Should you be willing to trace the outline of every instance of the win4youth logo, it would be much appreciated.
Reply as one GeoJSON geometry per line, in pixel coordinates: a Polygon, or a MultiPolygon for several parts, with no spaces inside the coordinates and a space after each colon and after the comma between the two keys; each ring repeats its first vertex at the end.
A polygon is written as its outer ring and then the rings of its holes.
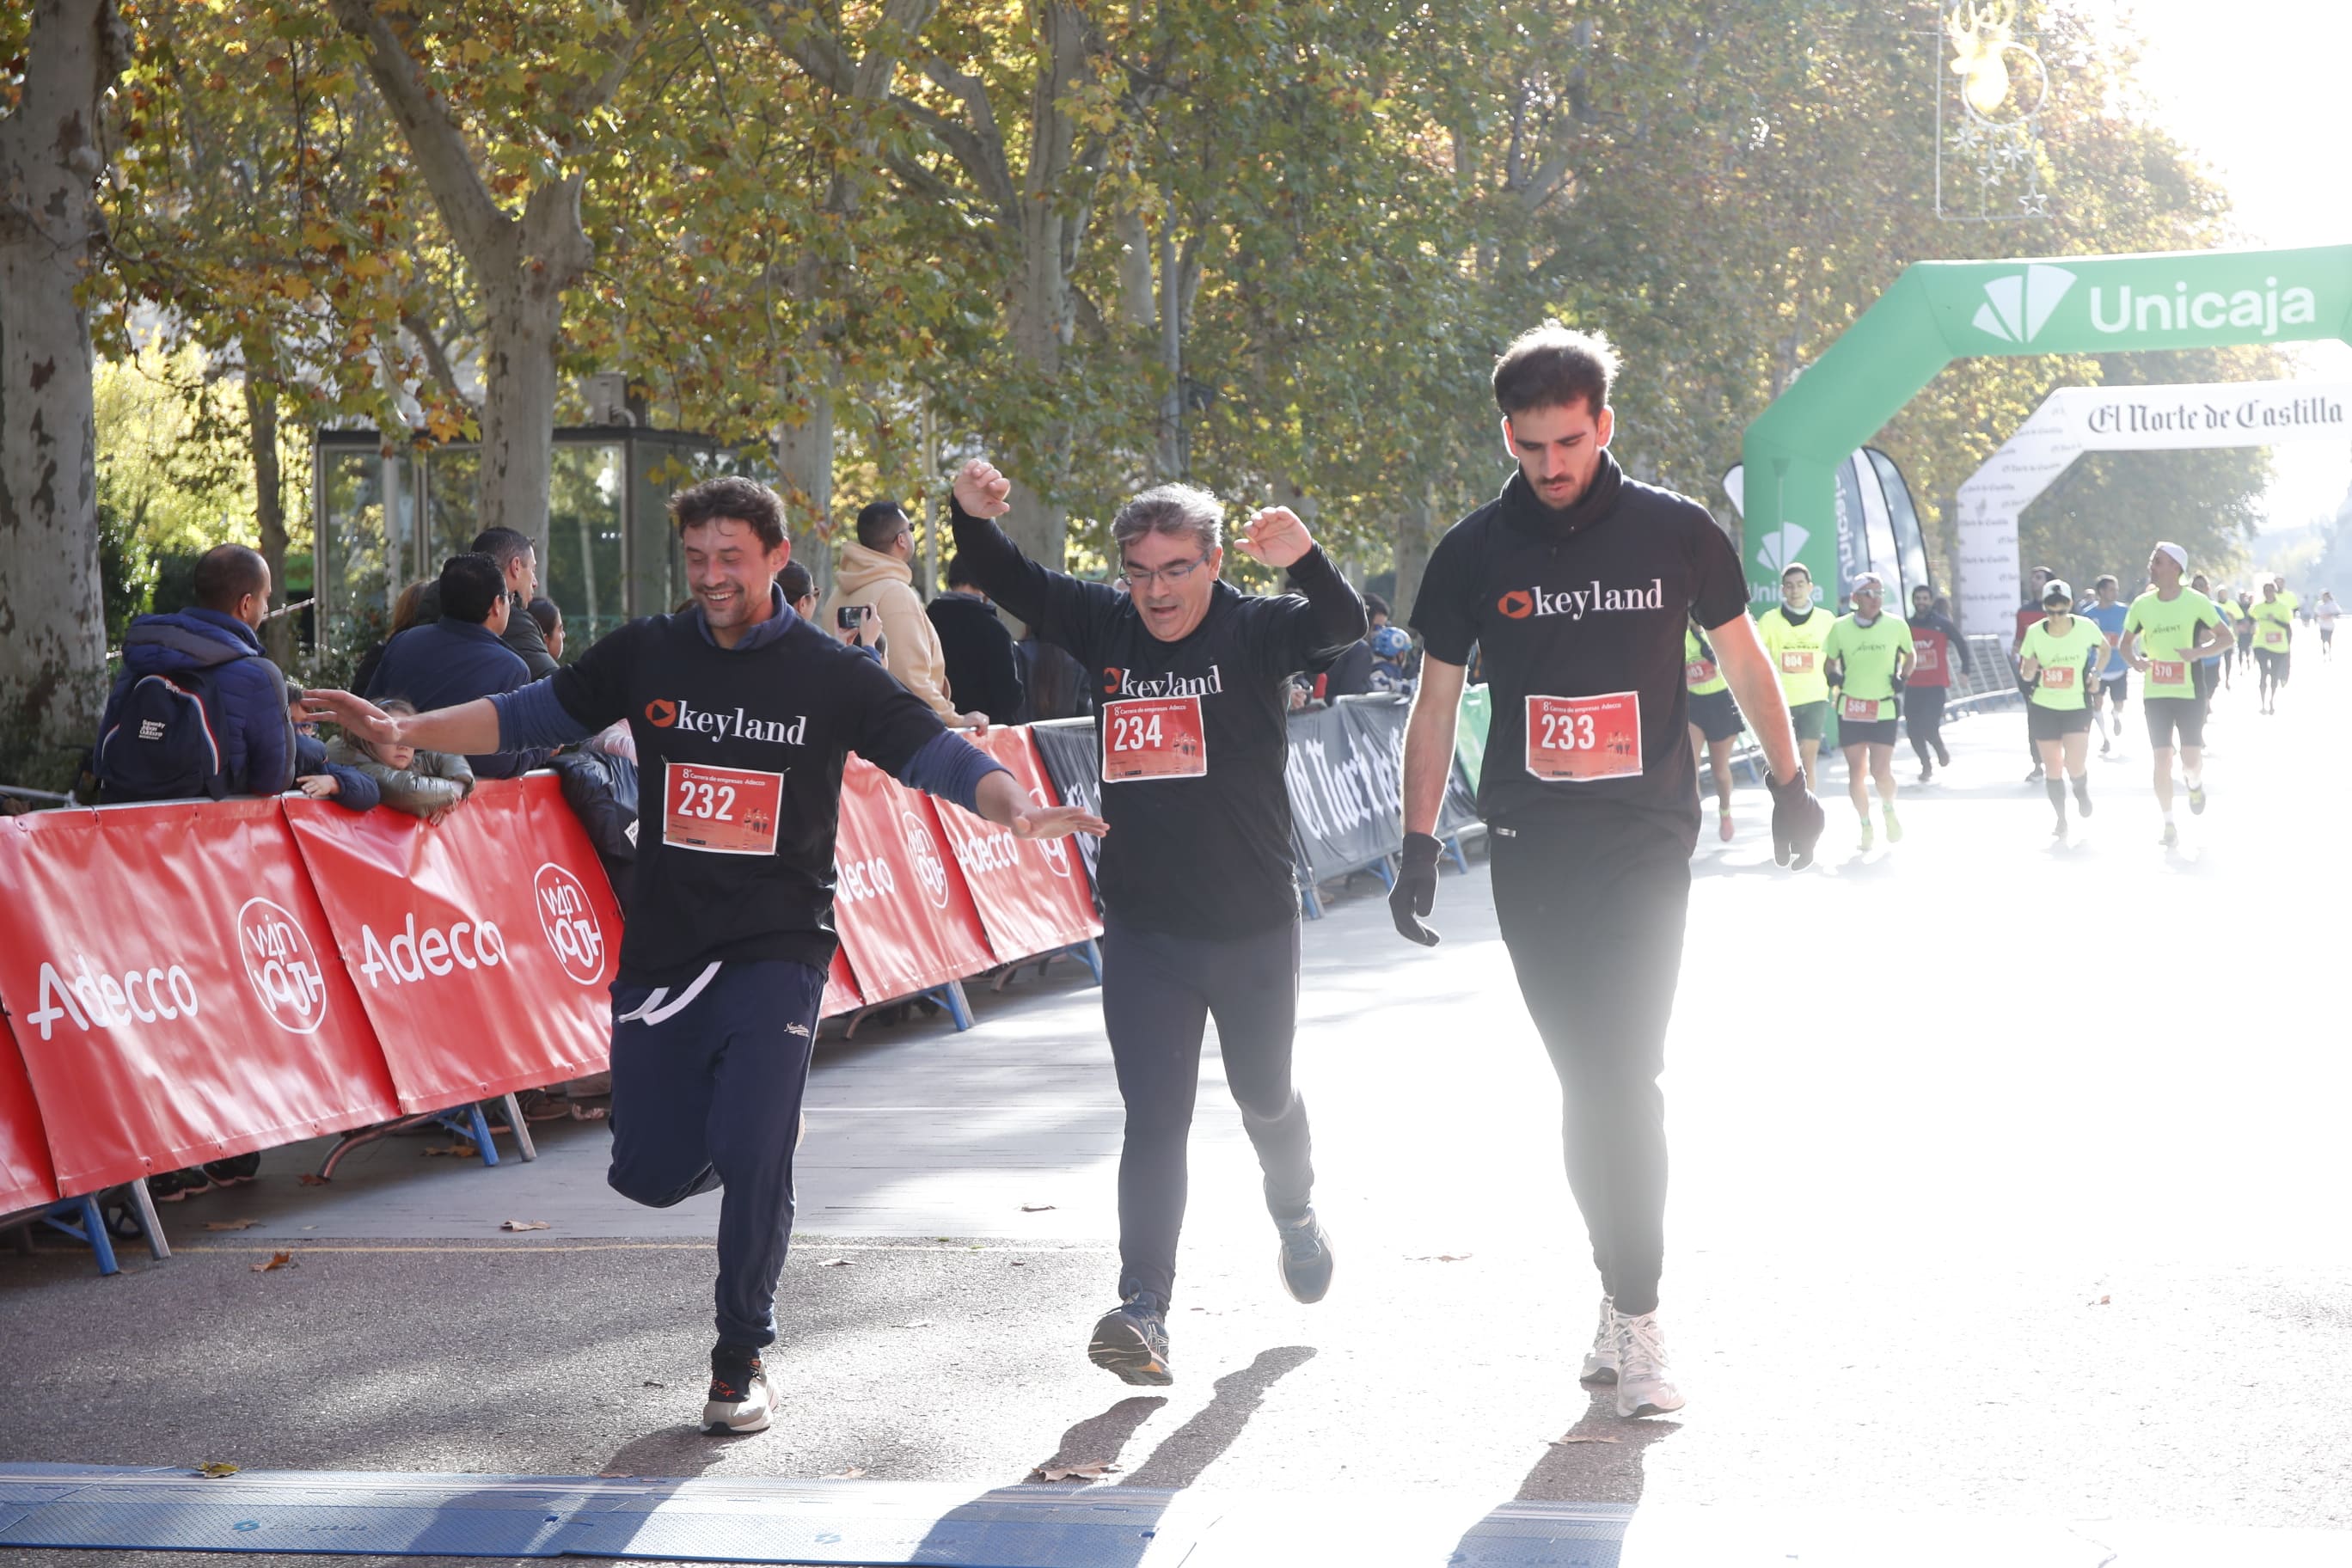
{"type": "Polygon", "coordinates": [[[2076,281],[2074,273],[2061,268],[2037,265],[2019,273],[1995,279],[1983,286],[1987,302],[1979,306],[1973,319],[1973,326],[2001,341],[2023,344],[2032,342],[2076,281]]]}

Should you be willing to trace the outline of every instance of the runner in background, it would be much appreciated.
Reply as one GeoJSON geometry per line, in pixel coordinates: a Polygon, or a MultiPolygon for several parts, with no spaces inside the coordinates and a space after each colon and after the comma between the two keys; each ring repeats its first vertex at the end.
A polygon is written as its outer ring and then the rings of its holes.
{"type": "Polygon", "coordinates": [[[1823,647],[1828,681],[1838,695],[1833,705],[1849,779],[1849,795],[1859,818],[1860,847],[1865,852],[1873,847],[1874,833],[1869,812],[1869,783],[1874,780],[1889,843],[1899,842],[1904,834],[1895,812],[1896,785],[1891,763],[1897,729],[1897,701],[1913,661],[1913,637],[1907,622],[1884,613],[1884,582],[1876,574],[1865,572],[1853,578],[1849,590],[1853,611],[1834,623],[1823,647]]]}
{"type": "MultiPolygon", "coordinates": [[[[1389,903],[1400,934],[1427,945],[1440,843],[1433,834],[1451,767],[1466,661],[1481,648],[1494,704],[1478,807],[1490,826],[1493,898],[1520,989],[1561,1084],[1564,1162],[1601,1278],[1602,1301],[1585,1377],[1616,1384],[1615,1408],[1624,1418],[1672,1411],[1685,1403],[1668,1367],[1658,1315],[1667,1169],[1664,1097],[1658,1083],[1679,972],[1700,808],[1687,719],[1686,623],[1696,617],[1764,752],[1770,778],[1776,860],[1809,864],[1822,827],[1822,809],[1808,793],[1776,670],[1747,615],[1747,590],[1737,552],[1697,502],[1627,479],[1606,450],[1614,428],[1608,394],[1619,360],[1605,339],[1552,324],[1520,335],[1497,361],[1493,384],[1507,447],[1518,465],[1499,497],[1452,527],[1433,551],[1411,620],[1425,645],[1423,680],[1408,723],[1403,763],[1404,862],[1389,903]]],[[[1554,1313],[1538,1306],[1525,1355],[1559,1342],[1554,1313]]]]}
{"type": "Polygon", "coordinates": [[[2128,697],[2130,667],[2123,658],[2118,647],[2128,606],[2118,601],[2119,581],[2112,574],[2103,574],[2095,581],[2095,600],[2080,612],[2097,626],[2109,646],[2110,655],[2091,694],[2091,708],[2100,740],[2100,755],[2106,756],[2111,751],[2111,736],[2119,738],[2122,732],[2122,710],[2128,697]]]}
{"type": "Polygon", "coordinates": [[[1206,1026],[1213,1017],[1228,1083],[1261,1165],[1282,1284],[1298,1302],[1321,1300],[1333,1277],[1333,1248],[1313,1209],[1309,1121],[1291,1079],[1300,947],[1291,812],[1285,780],[1287,692],[1296,671],[1321,671],[1369,630],[1363,605],[1289,510],[1259,510],[1235,542],[1251,559],[1288,574],[1292,593],[1246,597],[1221,579],[1224,538],[1218,498],[1190,486],[1164,485],[1138,494],[1113,517],[1110,534],[1126,591],[1055,573],[1027,559],[992,520],[1009,510],[1010,480],[978,459],[957,474],[952,489],[955,547],[989,598],[1099,676],[1103,816],[1111,828],[1098,858],[1104,1018],[1127,1120],[1118,1179],[1120,1241],[1119,1303],[1095,1324],[1088,1359],[1131,1384],[1171,1384],[1167,1321],[1188,1189],[1187,1149],[1206,1026]]]}
{"type": "Polygon", "coordinates": [[[1928,783],[1937,765],[1949,766],[1949,754],[1942,741],[1941,731],[1954,663],[1965,673],[1973,674],[1972,659],[1966,641],[1948,615],[1936,608],[1933,588],[1922,584],[1912,591],[1913,612],[1908,622],[1913,642],[1913,667],[1905,689],[1903,706],[1906,732],[1921,766],[1919,783],[1928,783]]]}
{"type": "Polygon", "coordinates": [[[2067,833],[2066,794],[2070,782],[2078,809],[2086,819],[2094,812],[2085,775],[2091,718],[2086,691],[2107,652],[2104,635],[2088,620],[2074,613],[2071,587],[2053,576],[2043,584],[2044,618],[2028,629],[2020,643],[2020,675],[2029,684],[2028,731],[2040,751],[2047,792],[2056,816],[2053,833],[2063,839],[2067,833]]]}
{"type": "Polygon", "coordinates": [[[1699,633],[1695,623],[1686,623],[1685,630],[1685,665],[1688,703],[1688,719],[1694,752],[1703,750],[1715,784],[1718,805],[1718,837],[1727,844],[1734,839],[1732,754],[1745,724],[1714,656],[1712,647],[1699,633]]]}
{"type": "Polygon", "coordinates": [[[669,500],[692,603],[681,613],[629,621],[548,677],[497,697],[399,718],[344,691],[306,691],[306,710],[370,742],[474,755],[577,742],[625,720],[642,768],[637,844],[613,998],[610,1186],[636,1203],[664,1208],[719,1187],[715,1343],[702,1426],[712,1434],[752,1434],[771,1425],[773,1399],[761,1358],[777,1336],[773,1304],[793,1222],[793,1151],[828,968],[835,950],[835,857],[843,765],[853,750],[907,784],[940,795],[1028,839],[1103,830],[1102,822],[1074,807],[1038,808],[1005,769],[943,726],[926,702],[792,611],[777,581],[791,555],[781,502],[766,486],[735,476],[705,480],[669,500]]]}
{"type": "Polygon", "coordinates": [[[2232,618],[2237,643],[2237,666],[2242,669],[2252,663],[2257,626],[2252,616],[2254,597],[2251,590],[2240,590],[2234,601],[2236,614],[2232,618]]]}
{"type": "MultiPolygon", "coordinates": [[[[2030,593],[2017,613],[2011,657],[2013,668],[2020,666],[2023,641],[2029,630],[2043,619],[2043,588],[2055,575],[2046,566],[2037,566],[2029,574],[2030,593]]],[[[2025,782],[2042,782],[2046,775],[2039,742],[2034,739],[2031,719],[2032,686],[2021,668],[2017,668],[2016,679],[2021,694],[2025,698],[2029,719],[2028,751],[2033,763],[2025,782]]]]}
{"type": "Polygon", "coordinates": [[[2260,677],[2261,713],[2274,715],[2277,693],[2286,685],[2290,672],[2294,608],[2282,590],[2280,579],[2270,578],[2262,583],[2263,598],[2249,611],[2255,636],[2254,655],[2260,677]]]}
{"type": "Polygon", "coordinates": [[[2312,617],[2317,627],[2324,662],[2332,662],[2332,643],[2336,622],[2342,613],[2342,607],[2335,599],[2331,590],[2324,590],[2312,613],[2312,617]]]}
{"type": "Polygon", "coordinates": [[[1800,752],[1808,791],[1818,790],[1817,758],[1825,732],[1830,706],[1822,650],[1835,617],[1814,605],[1814,584],[1807,567],[1793,563],[1781,576],[1782,603],[1757,617],[1758,633],[1778,672],[1800,752]]]}
{"type": "Polygon", "coordinates": [[[2192,665],[2191,675],[2204,722],[2210,723],[2215,693],[2226,681],[2229,666],[2236,646],[2224,587],[2218,595],[2210,589],[2205,574],[2195,574],[2190,585],[2196,592],[2205,595],[2213,605],[2220,619],[2221,634],[2211,651],[2201,656],[2192,665]]]}
{"type": "Polygon", "coordinates": [[[2151,749],[2154,787],[2163,819],[2159,841],[2168,848],[2179,841],[2173,816],[2172,757],[2177,741],[2192,814],[2202,814],[2206,802],[2201,769],[2206,702],[2196,683],[2197,660],[2226,651],[2232,642],[2224,618],[2202,592],[2180,584],[2187,552],[2178,543],[2164,541],[2154,547],[2147,570],[2155,586],[2128,606],[2121,651],[2145,678],[2144,704],[2151,749]]]}

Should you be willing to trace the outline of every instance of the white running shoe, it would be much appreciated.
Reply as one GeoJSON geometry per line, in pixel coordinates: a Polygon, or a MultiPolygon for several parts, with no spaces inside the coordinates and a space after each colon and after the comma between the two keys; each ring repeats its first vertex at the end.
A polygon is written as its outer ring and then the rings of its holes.
{"type": "Polygon", "coordinates": [[[1604,1295],[1601,1302],[1593,1343],[1583,1360],[1579,1381],[1593,1384],[1614,1384],[1618,1379],[1617,1316],[1611,1298],[1604,1295]]]}
{"type": "Polygon", "coordinates": [[[713,1435],[748,1435],[766,1430],[771,1423],[774,1400],[759,1357],[723,1356],[714,1353],[713,1373],[701,1419],[702,1431],[713,1435]]]}
{"type": "Polygon", "coordinates": [[[1638,1316],[1616,1315],[1617,1414],[1623,1418],[1660,1415],[1681,1409],[1685,1400],[1674,1383],[1667,1364],[1662,1328],[1654,1311],[1638,1316]]]}

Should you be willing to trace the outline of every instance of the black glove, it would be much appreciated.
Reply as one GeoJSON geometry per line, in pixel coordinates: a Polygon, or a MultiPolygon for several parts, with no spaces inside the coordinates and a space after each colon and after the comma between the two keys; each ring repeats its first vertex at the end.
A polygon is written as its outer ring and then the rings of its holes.
{"type": "Polygon", "coordinates": [[[1906,677],[1897,671],[1890,677],[1893,689],[1898,692],[1905,689],[1906,683],[1906,677]]]}
{"type": "Polygon", "coordinates": [[[1438,880],[1437,864],[1443,847],[1439,839],[1428,834],[1406,833],[1397,876],[1388,900],[1398,932],[1423,946],[1437,945],[1440,934],[1423,924],[1417,917],[1431,913],[1438,880]]]}
{"type": "Polygon", "coordinates": [[[1776,864],[1801,870],[1811,864],[1816,845],[1825,827],[1825,814],[1820,803],[1806,787],[1801,767],[1786,784],[1770,780],[1768,773],[1768,787],[1773,802],[1771,827],[1776,864]]]}

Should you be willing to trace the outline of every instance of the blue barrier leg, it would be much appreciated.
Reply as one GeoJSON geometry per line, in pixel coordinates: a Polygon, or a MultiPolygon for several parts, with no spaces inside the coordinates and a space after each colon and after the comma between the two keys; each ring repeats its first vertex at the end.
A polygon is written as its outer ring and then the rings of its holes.
{"type": "Polygon", "coordinates": [[[943,986],[922,994],[926,997],[947,1010],[959,1032],[969,1030],[973,1025],[973,1017],[961,981],[951,981],[943,986]]]}
{"type": "Polygon", "coordinates": [[[40,1216],[44,1224],[91,1247],[102,1276],[118,1274],[119,1267],[95,1194],[86,1194],[50,1205],[40,1216]]]}
{"type": "Polygon", "coordinates": [[[1469,870],[1465,849],[1458,835],[1447,839],[1444,844],[1444,849],[1461,872],[1466,875],[1469,870]]]}
{"type": "Polygon", "coordinates": [[[1323,918],[1323,910],[1315,886],[1310,883],[1303,883],[1301,889],[1302,908],[1306,918],[1309,920],[1318,920],[1323,918]]]}
{"type": "Polygon", "coordinates": [[[485,1166],[499,1163],[495,1144],[478,1102],[470,1102],[462,1110],[455,1107],[434,1114],[433,1119],[460,1137],[473,1142],[485,1166]]]}
{"type": "Polygon", "coordinates": [[[1102,973],[1098,944],[1090,938],[1087,942],[1071,946],[1064,950],[1087,966],[1098,987],[1102,983],[1102,973]]]}

